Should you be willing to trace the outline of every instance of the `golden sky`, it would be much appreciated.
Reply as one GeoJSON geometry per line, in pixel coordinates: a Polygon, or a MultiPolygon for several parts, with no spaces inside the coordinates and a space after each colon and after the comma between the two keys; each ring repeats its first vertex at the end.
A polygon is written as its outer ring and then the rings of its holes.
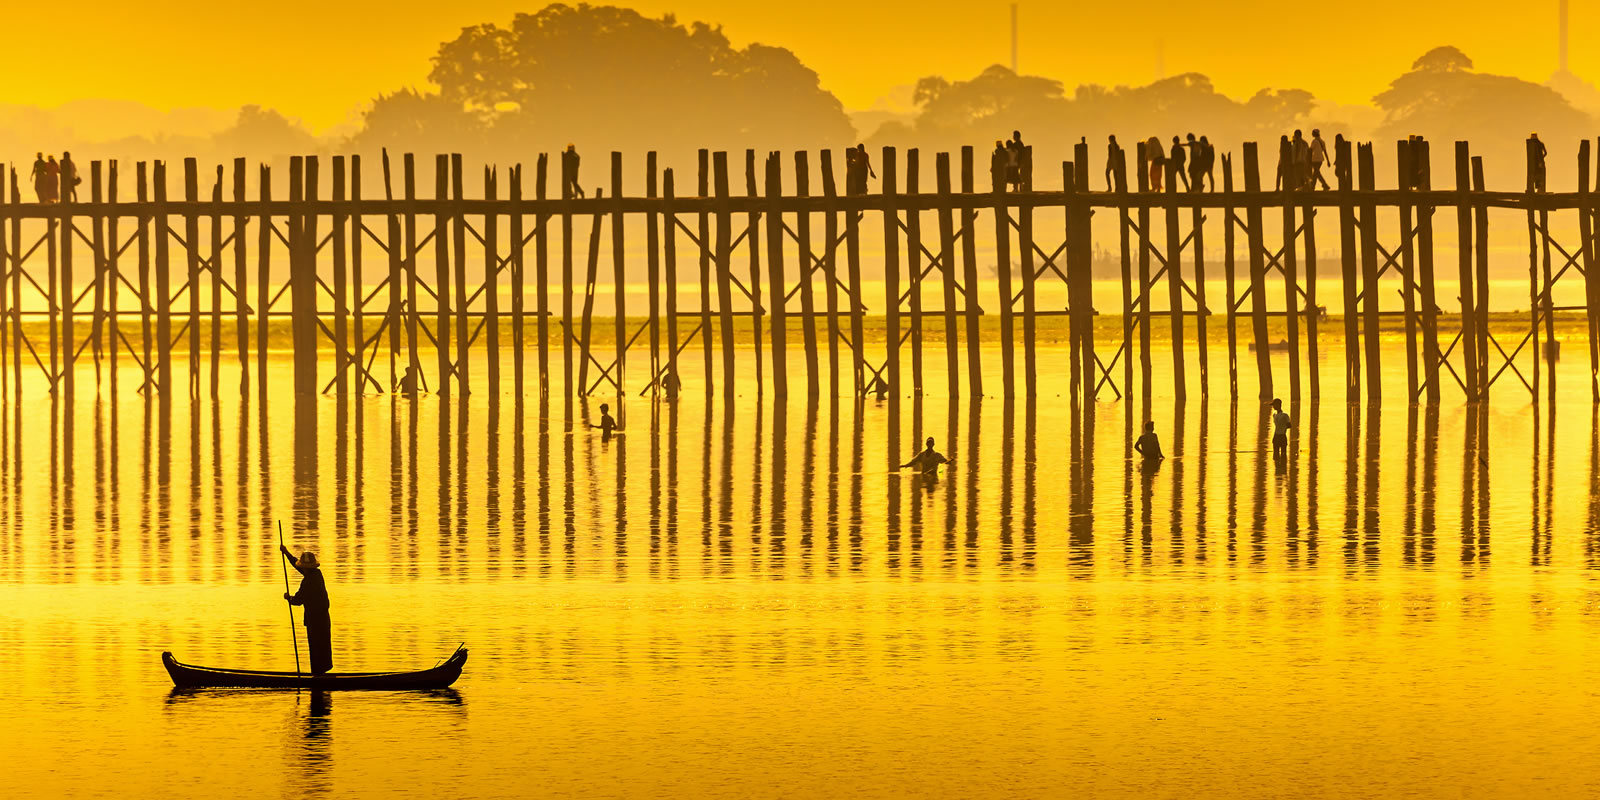
{"type": "MultiPolygon", "coordinates": [[[[543,5],[505,0],[279,0],[263,6],[200,0],[79,0],[62,4],[15,2],[6,12],[7,43],[0,51],[0,102],[50,106],[81,98],[128,99],[163,108],[182,106],[234,107],[248,102],[271,106],[321,129],[345,120],[357,105],[381,91],[425,83],[429,56],[463,26],[488,21],[507,23],[515,12],[535,10],[543,5]]],[[[1240,96],[1265,86],[1297,86],[1342,103],[1364,102],[1432,45],[1457,44],[1481,69],[1543,82],[1556,67],[1556,1],[1395,3],[1391,0],[1208,3],[1153,0],[1131,3],[1068,3],[1025,0],[1021,4],[1021,70],[1076,83],[1144,83],[1155,76],[1159,40],[1167,75],[1193,70],[1208,74],[1223,91],[1240,96]]],[[[956,79],[1009,59],[1009,2],[936,0],[764,2],[745,0],[641,0],[630,5],[651,16],[673,11],[681,20],[719,21],[736,46],[755,41],[791,48],[820,74],[824,85],[852,109],[868,107],[891,88],[933,73],[956,79]]],[[[1600,32],[1600,0],[1572,0],[1572,42],[1595,41],[1600,32]]],[[[1590,81],[1600,80],[1600,51],[1574,44],[1571,69],[1590,81]]]]}

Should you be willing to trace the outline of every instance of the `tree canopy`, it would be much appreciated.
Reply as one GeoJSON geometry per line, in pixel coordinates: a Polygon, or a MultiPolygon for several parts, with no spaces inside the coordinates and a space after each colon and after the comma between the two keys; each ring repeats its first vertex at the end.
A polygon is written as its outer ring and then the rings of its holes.
{"type": "Polygon", "coordinates": [[[555,149],[576,141],[584,150],[680,150],[700,148],[808,149],[848,145],[854,132],[839,100],[820,86],[818,76],[787,49],[758,44],[735,49],[720,28],[699,21],[684,26],[671,15],[651,19],[629,9],[606,6],[552,4],[533,14],[517,14],[507,29],[493,24],[473,25],[438,49],[430,76],[438,92],[401,91],[376,99],[356,140],[361,144],[430,143],[438,131],[457,138],[467,132],[494,152],[555,149]]]}

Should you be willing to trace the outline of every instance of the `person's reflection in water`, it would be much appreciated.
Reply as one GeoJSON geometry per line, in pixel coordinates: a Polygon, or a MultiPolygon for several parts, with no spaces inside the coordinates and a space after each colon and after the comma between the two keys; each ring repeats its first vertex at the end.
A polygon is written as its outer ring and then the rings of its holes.
{"type": "Polygon", "coordinates": [[[936,440],[932,437],[928,437],[925,441],[925,449],[918,453],[906,463],[902,464],[899,468],[916,467],[922,487],[931,492],[938,481],[938,470],[940,465],[953,463],[948,457],[934,450],[936,440]]]}
{"type": "Polygon", "coordinates": [[[310,694],[310,708],[304,722],[303,739],[303,758],[298,774],[302,781],[301,792],[303,796],[327,795],[331,787],[332,760],[331,745],[331,692],[313,690],[310,694]]]}
{"type": "Polygon", "coordinates": [[[314,675],[328,672],[332,666],[330,605],[324,578],[314,552],[306,551],[297,560],[286,547],[280,545],[281,553],[303,577],[299,590],[293,595],[285,593],[284,597],[293,605],[304,606],[303,623],[305,628],[311,671],[314,675]]]}

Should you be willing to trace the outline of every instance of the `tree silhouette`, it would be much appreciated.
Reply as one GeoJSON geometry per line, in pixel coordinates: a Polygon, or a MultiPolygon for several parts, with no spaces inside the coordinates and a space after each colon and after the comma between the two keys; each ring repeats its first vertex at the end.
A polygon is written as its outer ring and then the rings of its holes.
{"type": "Polygon", "coordinates": [[[811,149],[849,144],[854,132],[839,100],[820,87],[818,76],[787,49],[757,44],[734,49],[719,28],[700,22],[682,26],[670,15],[651,20],[630,9],[602,6],[553,4],[533,14],[518,14],[507,29],[490,23],[470,27],[438,49],[430,76],[438,93],[398,92],[375,100],[358,141],[365,144],[440,146],[439,136],[477,135],[491,153],[526,157],[528,150],[554,150],[572,141],[587,153],[615,149],[637,154],[650,149],[685,152],[697,148],[811,149]]]}

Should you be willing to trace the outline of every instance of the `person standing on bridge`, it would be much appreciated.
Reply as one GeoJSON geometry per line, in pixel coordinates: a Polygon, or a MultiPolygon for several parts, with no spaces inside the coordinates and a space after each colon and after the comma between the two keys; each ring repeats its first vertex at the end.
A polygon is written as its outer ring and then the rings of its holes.
{"type": "Polygon", "coordinates": [[[54,202],[56,193],[58,187],[51,176],[49,165],[42,152],[38,152],[30,174],[30,179],[33,183],[37,199],[40,204],[46,204],[54,202]]]}
{"type": "Polygon", "coordinates": [[[1528,145],[1529,153],[1529,168],[1532,185],[1532,190],[1541,193],[1546,191],[1546,163],[1547,149],[1536,132],[1530,134],[1528,145]]]}
{"type": "Polygon", "coordinates": [[[1201,153],[1202,165],[1198,172],[1205,177],[1209,186],[1208,191],[1215,191],[1214,169],[1215,165],[1215,151],[1207,136],[1201,135],[1199,139],[1199,148],[1201,153]]]}
{"type": "Polygon", "coordinates": [[[1115,176],[1118,171],[1118,166],[1125,164],[1125,155],[1123,150],[1117,142],[1115,135],[1109,135],[1108,140],[1107,156],[1105,174],[1108,192],[1115,191],[1115,176]]]}
{"type": "Polygon", "coordinates": [[[1169,157],[1171,163],[1173,175],[1172,180],[1172,189],[1177,190],[1177,181],[1182,180],[1186,191],[1190,190],[1189,176],[1186,169],[1186,156],[1183,144],[1179,136],[1175,135],[1172,138],[1172,145],[1169,157]]]}
{"type": "Polygon", "coordinates": [[[580,184],[579,176],[580,157],[575,148],[575,144],[569,144],[562,154],[562,166],[564,179],[563,194],[565,198],[581,198],[585,196],[580,184]]]}
{"type": "Polygon", "coordinates": [[[1146,157],[1148,164],[1150,190],[1156,192],[1162,191],[1162,175],[1164,171],[1166,159],[1159,136],[1150,136],[1146,142],[1146,157]]]}
{"type": "Polygon", "coordinates": [[[1313,189],[1320,183],[1322,190],[1326,191],[1330,188],[1322,174],[1322,166],[1328,159],[1326,145],[1320,134],[1320,129],[1313,129],[1312,136],[1309,146],[1310,170],[1310,179],[1308,183],[1308,188],[1313,189]]]}

